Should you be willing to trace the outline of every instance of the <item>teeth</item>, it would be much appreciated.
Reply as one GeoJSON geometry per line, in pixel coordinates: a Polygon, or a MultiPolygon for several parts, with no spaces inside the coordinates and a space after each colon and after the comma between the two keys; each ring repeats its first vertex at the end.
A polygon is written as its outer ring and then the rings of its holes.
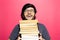
{"type": "Polygon", "coordinates": [[[30,17],[32,16],[27,16],[30,17]]]}
{"type": "Polygon", "coordinates": [[[26,16],[29,17],[33,17],[31,16],[26,16]]]}
{"type": "Polygon", "coordinates": [[[30,17],[33,15],[26,15],[30,17]]]}
{"type": "Polygon", "coordinates": [[[32,16],[27,16],[30,17],[32,16]]]}

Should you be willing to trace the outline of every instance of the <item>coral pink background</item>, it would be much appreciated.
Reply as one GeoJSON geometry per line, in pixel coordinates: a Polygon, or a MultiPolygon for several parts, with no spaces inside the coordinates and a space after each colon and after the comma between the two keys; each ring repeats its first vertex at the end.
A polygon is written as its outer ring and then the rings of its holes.
{"type": "Polygon", "coordinates": [[[8,38],[10,34],[15,26],[15,25],[19,23],[19,20],[21,20],[20,13],[21,15],[21,10],[24,4],[29,3],[31,3],[35,5],[37,10],[37,12],[36,16],[40,23],[46,24],[45,25],[51,37],[51,40],[60,40],[60,0],[0,0],[0,40],[8,40],[8,38]]]}

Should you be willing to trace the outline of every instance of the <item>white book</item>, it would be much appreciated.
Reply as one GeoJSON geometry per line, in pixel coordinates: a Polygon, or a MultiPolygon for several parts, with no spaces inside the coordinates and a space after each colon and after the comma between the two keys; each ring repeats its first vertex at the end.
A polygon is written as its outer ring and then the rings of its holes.
{"type": "Polygon", "coordinates": [[[22,40],[38,40],[38,35],[22,35],[22,40]]]}

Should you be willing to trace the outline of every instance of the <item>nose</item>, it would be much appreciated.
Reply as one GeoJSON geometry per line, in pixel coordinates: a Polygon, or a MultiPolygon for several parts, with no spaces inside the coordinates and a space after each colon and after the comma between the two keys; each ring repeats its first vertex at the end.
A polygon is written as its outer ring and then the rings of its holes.
{"type": "Polygon", "coordinates": [[[29,14],[31,14],[30,10],[28,13],[29,14]]]}

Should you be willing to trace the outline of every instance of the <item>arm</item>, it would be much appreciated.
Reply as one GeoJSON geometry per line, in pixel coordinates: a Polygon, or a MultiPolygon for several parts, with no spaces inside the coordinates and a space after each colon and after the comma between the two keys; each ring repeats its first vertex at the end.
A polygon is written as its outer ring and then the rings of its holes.
{"type": "Polygon", "coordinates": [[[9,40],[16,40],[17,37],[19,32],[19,25],[16,25],[11,34],[10,35],[9,40]]]}
{"type": "Polygon", "coordinates": [[[50,37],[48,32],[46,28],[43,24],[38,24],[38,28],[40,33],[42,34],[42,38],[46,40],[50,40],[50,37]]]}

